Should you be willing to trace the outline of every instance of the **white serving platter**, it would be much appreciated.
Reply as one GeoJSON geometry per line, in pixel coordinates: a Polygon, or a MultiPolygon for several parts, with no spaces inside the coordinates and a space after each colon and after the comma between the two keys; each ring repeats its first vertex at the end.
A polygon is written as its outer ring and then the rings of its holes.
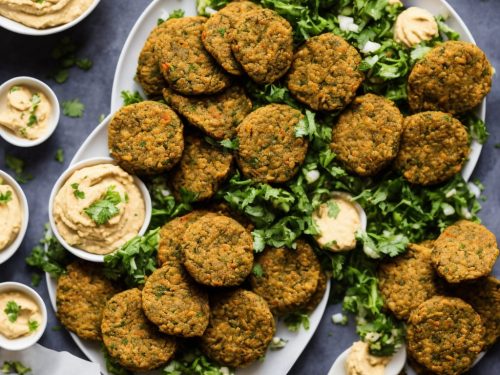
{"type": "MultiPolygon", "coordinates": [[[[282,322],[278,322],[276,336],[288,341],[287,345],[282,349],[274,351],[268,350],[265,357],[265,361],[258,361],[249,367],[237,371],[237,375],[276,374],[286,374],[291,368],[309,342],[320,322],[326,307],[330,289],[330,282],[328,282],[327,289],[320,304],[310,316],[310,328],[306,330],[302,328],[297,332],[290,332],[282,322]]],[[[109,157],[108,146],[108,136],[107,129],[112,116],[110,115],[99,125],[98,125],[78,150],[71,161],[70,166],[71,166],[83,160],[96,157],[109,157]]],[[[77,345],[82,351],[91,361],[99,364],[104,375],[108,375],[99,343],[81,339],[70,331],[71,336],[77,345]]],[[[51,304],[54,310],[57,311],[56,302],[56,280],[46,273],[46,278],[51,304]]],[[[150,372],[151,375],[157,372],[150,372]]]]}
{"type": "Polygon", "coordinates": [[[7,18],[0,15],[0,27],[4,28],[15,33],[26,35],[37,36],[49,35],[58,33],[68,29],[74,26],[80,22],[84,19],[96,8],[100,1],[101,0],[95,0],[79,17],[68,23],[61,25],[45,29],[38,29],[26,26],[20,23],[7,18]]]}

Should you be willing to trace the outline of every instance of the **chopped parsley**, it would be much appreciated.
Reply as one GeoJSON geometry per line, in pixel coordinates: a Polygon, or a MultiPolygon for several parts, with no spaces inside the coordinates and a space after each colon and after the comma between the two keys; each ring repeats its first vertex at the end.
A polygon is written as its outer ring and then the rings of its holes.
{"type": "Polygon", "coordinates": [[[123,90],[122,92],[121,90],[121,98],[122,96],[124,106],[125,106],[141,102],[144,100],[140,94],[136,91],[132,92],[127,90],[123,90]]]}
{"type": "Polygon", "coordinates": [[[21,362],[17,361],[5,361],[2,366],[1,370],[3,374],[12,374],[23,375],[27,374],[31,372],[31,368],[29,368],[22,364],[21,362]]]}
{"type": "Polygon", "coordinates": [[[85,106],[85,105],[77,98],[72,100],[63,101],[62,106],[64,115],[73,118],[80,118],[82,117],[84,112],[85,106]]]}
{"type": "Polygon", "coordinates": [[[79,184],[77,183],[72,183],[71,186],[72,190],[73,188],[73,193],[76,198],[79,199],[83,199],[85,198],[85,194],[83,191],[79,190],[79,184]]]}
{"type": "Polygon", "coordinates": [[[37,287],[39,286],[42,279],[41,275],[37,273],[33,273],[31,277],[31,284],[33,287],[37,287]]]}
{"type": "Polygon", "coordinates": [[[28,323],[29,330],[30,332],[34,332],[38,329],[39,325],[38,321],[34,320],[29,320],[28,323]]]}
{"type": "Polygon", "coordinates": [[[186,350],[180,355],[173,360],[172,359],[163,370],[162,374],[166,375],[234,375],[234,372],[228,368],[220,365],[214,362],[207,357],[196,348],[186,350]]]}
{"type": "Polygon", "coordinates": [[[220,141],[219,144],[223,147],[230,150],[238,150],[239,146],[239,142],[238,138],[236,138],[232,140],[230,139],[225,139],[220,141]]]}
{"type": "Polygon", "coordinates": [[[339,206],[335,201],[331,200],[330,199],[327,203],[328,213],[328,217],[331,218],[336,219],[340,211],[340,207],[339,206]]]}
{"type": "Polygon", "coordinates": [[[167,20],[168,20],[176,18],[180,18],[184,17],[185,13],[183,9],[176,9],[169,13],[167,18],[158,18],[157,23],[157,25],[160,25],[167,20]]]}
{"type": "Polygon", "coordinates": [[[56,151],[55,156],[56,157],[54,157],[56,161],[62,164],[63,162],[64,164],[64,150],[62,148],[58,148],[56,151]]]}
{"type": "Polygon", "coordinates": [[[25,162],[21,159],[8,154],[5,154],[5,164],[7,168],[14,172],[16,181],[23,184],[34,178],[31,174],[27,174],[24,172],[25,162]]]}
{"type": "Polygon", "coordinates": [[[61,84],[65,83],[68,79],[70,75],[70,69],[76,66],[83,71],[87,71],[91,69],[93,65],[92,61],[87,58],[77,58],[77,54],[78,46],[69,36],[65,36],[56,44],[52,50],[51,55],[56,67],[50,76],[53,79],[58,83],[61,84]]]}
{"type": "Polygon", "coordinates": [[[16,303],[15,301],[11,300],[12,301],[8,301],[4,310],[4,312],[7,316],[9,322],[13,323],[17,321],[18,316],[21,309],[21,306],[16,303]]]}
{"type": "Polygon", "coordinates": [[[119,214],[118,204],[122,202],[122,199],[119,193],[115,191],[115,186],[110,186],[102,198],[98,200],[93,203],[88,207],[83,210],[97,225],[102,225],[108,223],[110,219],[119,214]]]}
{"type": "Polygon", "coordinates": [[[4,193],[0,193],[0,205],[5,204],[12,200],[12,191],[9,190],[4,193]]]}
{"type": "Polygon", "coordinates": [[[309,330],[310,326],[309,316],[307,314],[297,311],[298,312],[294,312],[290,313],[284,317],[284,322],[290,332],[298,332],[302,326],[305,330],[309,330]]]}
{"type": "Polygon", "coordinates": [[[77,67],[81,69],[82,70],[87,71],[91,69],[93,65],[93,63],[90,59],[86,58],[80,58],[82,59],[77,59],[75,63],[77,67]]]}
{"type": "Polygon", "coordinates": [[[264,274],[264,273],[263,269],[261,265],[257,263],[255,263],[252,269],[252,272],[254,276],[258,277],[262,277],[264,274]]]}

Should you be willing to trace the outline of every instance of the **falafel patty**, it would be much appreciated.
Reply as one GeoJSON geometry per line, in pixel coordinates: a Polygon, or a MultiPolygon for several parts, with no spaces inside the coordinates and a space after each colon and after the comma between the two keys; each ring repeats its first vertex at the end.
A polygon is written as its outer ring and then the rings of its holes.
{"type": "Polygon", "coordinates": [[[317,287],[315,291],[311,297],[307,302],[301,309],[303,309],[309,313],[313,312],[320,303],[324,297],[326,289],[327,289],[328,277],[326,273],[320,270],[317,287]]]}
{"type": "Polygon", "coordinates": [[[399,152],[395,161],[395,165],[410,183],[418,185],[432,185],[444,182],[460,172],[469,154],[469,141],[467,131],[460,121],[454,118],[449,114],[441,112],[423,112],[405,118],[403,128],[404,128],[399,152]]]}
{"type": "Polygon", "coordinates": [[[233,155],[227,151],[211,145],[201,138],[193,135],[188,135],[185,139],[185,149],[179,164],[172,174],[172,185],[174,194],[176,198],[181,199],[183,192],[189,192],[195,195],[194,201],[200,201],[208,199],[215,195],[221,184],[230,175],[232,168],[233,155]]]}
{"type": "Polygon", "coordinates": [[[450,283],[457,283],[462,281],[471,280],[486,276],[490,273],[499,254],[499,252],[495,235],[482,225],[477,223],[465,220],[461,220],[446,228],[434,243],[432,255],[432,262],[438,273],[450,283]]]}
{"type": "Polygon", "coordinates": [[[176,342],[173,337],[161,334],[156,327],[145,317],[142,307],[141,291],[135,288],[120,293],[111,298],[107,303],[103,313],[102,332],[104,345],[111,356],[118,361],[120,365],[132,371],[142,371],[151,370],[167,362],[173,355],[176,349],[176,342]]]}
{"type": "Polygon", "coordinates": [[[292,95],[299,101],[317,111],[338,111],[347,106],[354,98],[357,91],[364,79],[364,75],[359,69],[361,62],[361,57],[355,48],[353,47],[341,37],[329,32],[308,39],[300,49],[295,53],[291,67],[287,77],[287,85],[292,95]]]}
{"type": "Polygon", "coordinates": [[[207,18],[197,16],[166,20],[161,33],[156,40],[155,49],[161,72],[171,88],[185,95],[213,94],[221,91],[230,86],[229,77],[224,73],[204,47],[201,40],[202,31],[207,18]]]}
{"type": "Polygon", "coordinates": [[[230,34],[232,41],[231,48],[234,56],[251,79],[260,84],[269,84],[281,78],[287,71],[291,65],[293,54],[293,31],[288,21],[271,9],[261,8],[241,14],[230,34]]]}
{"type": "Polygon", "coordinates": [[[212,359],[224,365],[235,368],[247,366],[264,355],[275,333],[275,321],[265,301],[259,296],[249,291],[239,289],[221,296],[217,296],[211,304],[211,313],[209,325],[201,339],[202,350],[212,359]]]}
{"type": "Polygon", "coordinates": [[[111,155],[123,169],[132,174],[158,174],[169,170],[174,167],[181,158],[184,149],[183,126],[177,114],[166,105],[151,101],[145,101],[120,108],[113,117],[108,127],[108,145],[111,155]]]}
{"type": "Polygon", "coordinates": [[[207,327],[209,319],[209,307],[208,294],[197,285],[193,281],[180,263],[176,265],[167,263],[160,268],[154,271],[147,279],[142,293],[142,301],[144,312],[148,319],[156,325],[157,325],[160,331],[166,334],[186,337],[201,336],[207,327]]]}
{"type": "Polygon", "coordinates": [[[102,339],[101,334],[101,325],[104,308],[108,299],[119,292],[119,288],[103,275],[102,268],[96,264],[79,262],[73,262],[67,266],[67,272],[59,277],[57,284],[56,296],[57,316],[63,325],[82,339],[95,340],[99,341],[102,339]]]}
{"type": "Polygon", "coordinates": [[[252,290],[266,300],[273,314],[281,316],[298,309],[310,300],[317,289],[321,268],[318,260],[310,245],[303,240],[297,240],[297,249],[279,248],[267,248],[257,257],[256,263],[262,267],[263,274],[258,276],[251,274],[250,279],[252,290]]]}
{"type": "Polygon", "coordinates": [[[226,286],[235,286],[242,283],[252,270],[253,260],[253,239],[243,226],[233,219],[226,216],[213,213],[208,213],[197,220],[188,227],[184,235],[184,245],[183,249],[184,257],[184,265],[191,276],[198,282],[205,285],[217,287],[226,286]]]}
{"type": "Polygon", "coordinates": [[[333,130],[331,147],[343,164],[350,170],[361,176],[372,176],[378,173],[390,163],[397,155],[403,128],[403,116],[394,103],[384,97],[371,94],[367,94],[356,98],[349,108],[341,114],[333,130]]]}
{"type": "Polygon", "coordinates": [[[411,313],[407,328],[407,345],[410,355],[420,364],[437,373],[447,375],[456,375],[461,374],[470,368],[477,356],[483,348],[484,343],[483,338],[484,330],[480,317],[470,305],[457,298],[436,296],[423,303],[411,313]]]}
{"type": "Polygon", "coordinates": [[[199,218],[208,212],[200,210],[195,210],[183,216],[175,218],[162,226],[159,236],[160,236],[159,244],[157,254],[157,263],[161,266],[167,262],[170,264],[177,264],[182,261],[183,257],[182,249],[183,243],[183,236],[188,226],[199,218]]]}
{"type": "Polygon", "coordinates": [[[231,41],[230,34],[238,18],[244,13],[260,8],[260,6],[249,1],[235,1],[230,3],[209,18],[205,24],[202,36],[202,42],[206,49],[213,57],[228,73],[239,76],[244,73],[240,65],[234,57],[231,48],[231,41]]]}
{"type": "Polygon", "coordinates": [[[296,126],[304,117],[299,111],[287,105],[279,104],[271,104],[260,108],[249,114],[237,128],[237,134],[239,141],[239,145],[237,161],[240,169],[245,176],[260,182],[275,183],[281,183],[290,180],[298,171],[305,158],[308,147],[308,142],[306,138],[296,136],[296,126]]]}
{"type": "Polygon", "coordinates": [[[500,336],[500,281],[494,277],[488,276],[471,282],[457,284],[453,291],[458,297],[469,303],[480,316],[485,328],[485,334],[484,339],[487,346],[493,346],[500,336]]]}
{"type": "Polygon", "coordinates": [[[166,88],[162,91],[166,103],[172,106],[172,108],[185,118],[188,122],[216,140],[231,139],[235,137],[236,133],[236,128],[252,110],[252,104],[249,98],[247,97],[243,88],[239,86],[232,86],[219,94],[208,96],[187,97],[178,94],[173,90],[166,88]]]}
{"type": "Polygon", "coordinates": [[[471,43],[460,41],[448,41],[433,48],[423,59],[416,63],[408,78],[408,99],[410,107],[414,112],[423,111],[441,111],[455,114],[467,112],[480,104],[483,99],[491,90],[493,70],[491,65],[483,51],[478,47],[471,43]]]}
{"type": "Polygon", "coordinates": [[[379,268],[378,277],[380,290],[387,308],[392,311],[397,318],[407,320],[413,310],[417,308],[423,302],[438,294],[437,280],[437,276],[431,264],[431,258],[432,250],[415,244],[409,244],[407,252],[388,262],[382,263],[379,268]]]}
{"type": "Polygon", "coordinates": [[[157,37],[161,32],[160,26],[157,26],[151,31],[140,53],[135,78],[142,88],[147,97],[154,97],[161,96],[163,87],[166,87],[166,83],[160,70],[157,58],[154,49],[157,37]]]}

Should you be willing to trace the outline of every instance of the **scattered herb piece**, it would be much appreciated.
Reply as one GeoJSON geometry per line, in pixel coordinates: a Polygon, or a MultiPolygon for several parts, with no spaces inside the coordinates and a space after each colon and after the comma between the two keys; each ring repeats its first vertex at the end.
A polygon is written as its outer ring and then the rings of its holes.
{"type": "Polygon", "coordinates": [[[274,337],[271,342],[269,346],[269,349],[272,350],[279,350],[285,347],[288,341],[288,340],[278,337],[274,337]]]}
{"type": "Polygon", "coordinates": [[[293,312],[284,317],[284,323],[286,324],[287,328],[290,332],[298,332],[301,326],[302,327],[306,330],[309,330],[310,326],[309,316],[307,314],[299,312],[293,312]]]}
{"type": "Polygon", "coordinates": [[[37,273],[33,273],[31,277],[31,284],[33,287],[37,287],[39,286],[42,279],[41,275],[37,273]]]}
{"type": "Polygon", "coordinates": [[[79,184],[77,183],[72,183],[71,186],[72,190],[73,188],[73,193],[76,198],[79,199],[83,199],[85,198],[85,194],[83,191],[79,190],[79,184]]]}
{"type": "Polygon", "coordinates": [[[127,90],[123,90],[122,92],[121,90],[121,96],[123,100],[124,106],[125,106],[141,102],[144,100],[137,90],[133,92],[127,90]]]}
{"type": "Polygon", "coordinates": [[[20,312],[21,306],[16,303],[15,301],[11,300],[12,301],[8,301],[4,310],[4,312],[7,316],[8,320],[12,323],[13,323],[17,320],[19,312],[20,312]]]}
{"type": "MultiPolygon", "coordinates": [[[[110,186],[102,198],[98,200],[93,203],[88,207],[83,210],[97,225],[102,225],[107,223],[110,219],[119,214],[118,204],[122,202],[122,200],[118,192],[115,191],[115,186],[110,186]]],[[[78,188],[73,190],[75,190],[75,196],[80,199],[81,194],[77,193],[78,188]]]]}
{"type": "Polygon", "coordinates": [[[228,368],[217,364],[204,355],[197,349],[186,350],[182,355],[175,359],[170,361],[167,366],[163,370],[163,375],[234,375],[234,372],[228,368]]]}
{"type": "Polygon", "coordinates": [[[29,320],[28,323],[29,331],[32,332],[36,331],[38,329],[39,325],[38,321],[34,320],[29,320]]]}
{"type": "Polygon", "coordinates": [[[239,142],[238,138],[236,138],[232,140],[230,139],[225,139],[219,142],[220,145],[225,148],[232,150],[238,150],[239,146],[239,142]]]}
{"type": "Polygon", "coordinates": [[[55,156],[55,160],[60,163],[63,164],[64,162],[64,150],[62,148],[58,148],[56,151],[55,156]]]}
{"type": "Polygon", "coordinates": [[[83,103],[82,104],[78,98],[75,99],[66,101],[63,101],[62,106],[64,115],[73,118],[81,118],[83,115],[85,107],[83,103]]]}
{"type": "Polygon", "coordinates": [[[102,123],[106,117],[106,116],[105,114],[101,114],[99,117],[99,123],[102,123]]]}
{"type": "Polygon", "coordinates": [[[330,199],[327,203],[328,213],[328,217],[335,219],[336,219],[340,211],[340,207],[339,206],[335,201],[331,200],[330,199]]]}
{"type": "Polygon", "coordinates": [[[24,171],[25,162],[21,159],[7,154],[5,156],[5,164],[8,169],[12,170],[15,174],[15,178],[19,183],[23,184],[34,178],[31,174],[25,174],[24,171]]]}
{"type": "Polygon", "coordinates": [[[90,59],[86,58],[76,59],[76,66],[82,70],[87,71],[91,69],[93,65],[93,63],[90,59]]]}
{"type": "Polygon", "coordinates": [[[51,327],[51,330],[54,331],[60,331],[62,330],[62,326],[58,325],[51,327]]]}
{"type": "Polygon", "coordinates": [[[105,360],[106,368],[107,372],[112,375],[132,375],[132,372],[129,371],[122,367],[108,352],[104,344],[101,344],[101,351],[103,354],[105,360]]]}
{"type": "Polygon", "coordinates": [[[21,362],[17,361],[5,361],[1,369],[3,374],[12,374],[23,375],[27,374],[31,372],[31,368],[29,368],[22,364],[21,362]]]}
{"type": "Polygon", "coordinates": [[[338,314],[333,314],[331,319],[332,319],[333,324],[342,325],[347,325],[348,323],[348,317],[345,315],[341,313],[336,313],[338,314]]]}
{"type": "Polygon", "coordinates": [[[69,76],[69,70],[67,69],[60,69],[54,73],[52,77],[58,84],[62,84],[66,82],[68,80],[69,76]]]}
{"type": "Polygon", "coordinates": [[[257,277],[262,277],[264,273],[262,266],[259,264],[257,263],[253,265],[252,271],[253,275],[257,277]]]}
{"type": "Polygon", "coordinates": [[[12,200],[12,191],[9,190],[4,193],[0,193],[0,205],[5,204],[12,200]]]}

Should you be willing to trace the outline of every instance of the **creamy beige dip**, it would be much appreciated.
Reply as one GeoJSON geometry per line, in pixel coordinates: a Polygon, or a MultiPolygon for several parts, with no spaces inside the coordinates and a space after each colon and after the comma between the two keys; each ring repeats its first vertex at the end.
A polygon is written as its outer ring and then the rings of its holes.
{"type": "Polygon", "coordinates": [[[133,177],[119,167],[111,164],[102,164],[83,168],[74,172],[63,185],[55,197],[53,207],[53,216],[59,233],[69,245],[93,254],[107,254],[112,252],[120,246],[138,234],[145,220],[145,204],[142,194],[134,181],[133,177]],[[98,224],[86,211],[98,201],[102,201],[109,189],[119,194],[121,200],[115,206],[119,211],[103,224],[98,224]]]}
{"type": "Polygon", "coordinates": [[[403,4],[401,0],[388,0],[388,4],[391,5],[400,5],[402,6],[403,4]]]}
{"type": "Polygon", "coordinates": [[[9,90],[5,99],[1,100],[0,105],[0,125],[5,127],[20,137],[32,140],[42,137],[48,131],[48,123],[52,109],[51,105],[45,94],[32,88],[25,86],[12,86],[9,90]]]}
{"type": "Polygon", "coordinates": [[[3,184],[3,183],[0,177],[0,252],[5,249],[17,238],[20,230],[23,217],[23,213],[21,209],[21,205],[18,197],[14,189],[9,185],[3,184]]]}
{"type": "Polygon", "coordinates": [[[79,17],[83,13],[92,5],[95,0],[4,0],[0,0],[0,15],[33,28],[40,29],[44,29],[68,23],[79,17]]]}
{"type": "Polygon", "coordinates": [[[38,304],[27,295],[23,293],[11,291],[11,292],[0,293],[0,334],[9,339],[13,339],[33,334],[38,328],[42,321],[42,318],[38,304]],[[12,315],[10,320],[8,313],[12,311],[7,305],[14,303],[17,311],[16,315],[12,315]]]}
{"type": "Polygon", "coordinates": [[[413,47],[423,41],[427,41],[438,35],[439,31],[437,23],[433,15],[428,11],[424,9],[416,7],[410,7],[401,13],[397,19],[394,28],[394,39],[398,42],[402,43],[409,47],[413,47]]]}
{"type": "Polygon", "coordinates": [[[361,227],[361,221],[360,216],[354,205],[346,199],[341,197],[335,197],[320,205],[318,209],[313,213],[312,217],[319,231],[315,238],[320,247],[333,251],[345,251],[354,249],[356,245],[356,233],[361,227]]]}
{"type": "Polygon", "coordinates": [[[358,341],[353,344],[345,363],[345,367],[348,375],[384,375],[386,367],[390,360],[390,357],[377,357],[370,354],[368,344],[361,341],[358,341]]]}

